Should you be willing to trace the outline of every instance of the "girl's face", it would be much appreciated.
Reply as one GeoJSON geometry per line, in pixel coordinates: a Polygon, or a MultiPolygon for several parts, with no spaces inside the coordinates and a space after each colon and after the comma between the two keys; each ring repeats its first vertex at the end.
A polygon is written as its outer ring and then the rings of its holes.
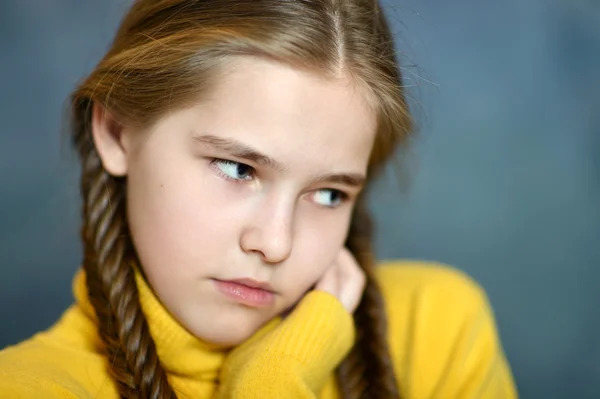
{"type": "Polygon", "coordinates": [[[110,173],[127,176],[127,212],[134,243],[148,282],[165,307],[192,334],[212,344],[231,346],[244,341],[269,320],[293,306],[318,280],[335,259],[345,242],[354,201],[364,180],[375,133],[375,114],[367,104],[366,98],[350,78],[330,80],[277,63],[243,56],[227,67],[227,72],[205,101],[191,108],[170,112],[149,131],[142,134],[124,128],[115,133],[114,123],[95,115],[93,124],[94,138],[105,167],[110,173]],[[266,290],[253,290],[227,281],[245,279],[244,284],[263,283],[266,290]]]}

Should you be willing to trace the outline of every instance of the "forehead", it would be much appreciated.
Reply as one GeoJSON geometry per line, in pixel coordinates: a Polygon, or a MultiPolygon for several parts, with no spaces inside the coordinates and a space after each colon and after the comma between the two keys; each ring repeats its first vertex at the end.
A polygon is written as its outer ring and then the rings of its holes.
{"type": "Polygon", "coordinates": [[[228,65],[211,92],[203,102],[190,113],[192,129],[201,134],[206,133],[235,139],[246,143],[279,160],[290,169],[311,167],[318,168],[350,168],[356,172],[365,172],[376,131],[375,113],[369,106],[366,95],[349,76],[327,79],[317,74],[294,68],[277,62],[251,57],[238,57],[228,65]]]}

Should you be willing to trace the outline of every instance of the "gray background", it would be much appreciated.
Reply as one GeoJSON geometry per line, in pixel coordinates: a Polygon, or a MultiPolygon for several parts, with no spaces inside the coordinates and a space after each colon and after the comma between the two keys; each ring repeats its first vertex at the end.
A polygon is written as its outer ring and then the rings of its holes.
{"type": "MultiPolygon", "coordinates": [[[[403,59],[420,130],[411,150],[403,156],[409,180],[388,175],[375,193],[373,207],[379,223],[377,245],[380,257],[424,258],[449,263],[471,274],[487,291],[496,314],[501,337],[523,398],[600,398],[600,323],[596,306],[600,301],[596,286],[600,280],[600,56],[600,2],[592,0],[520,0],[498,1],[464,0],[401,0],[387,2],[403,59]]],[[[0,348],[23,339],[51,324],[71,301],[71,276],[79,265],[77,167],[60,123],[65,98],[78,80],[91,69],[108,45],[128,0],[12,0],[0,2],[0,316],[0,348]]]]}

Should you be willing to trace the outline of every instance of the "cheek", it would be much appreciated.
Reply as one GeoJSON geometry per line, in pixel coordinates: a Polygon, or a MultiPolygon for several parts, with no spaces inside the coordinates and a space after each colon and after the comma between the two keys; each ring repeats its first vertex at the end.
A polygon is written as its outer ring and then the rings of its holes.
{"type": "Polygon", "coordinates": [[[312,215],[306,215],[298,221],[292,257],[286,266],[287,272],[286,280],[296,300],[315,284],[324,273],[335,261],[345,242],[349,218],[349,214],[340,210],[332,211],[328,216],[321,213],[330,211],[318,210],[320,216],[312,215]]]}
{"type": "Polygon", "coordinates": [[[183,272],[184,277],[193,274],[202,265],[214,265],[218,256],[222,256],[231,245],[231,240],[234,235],[236,218],[232,214],[225,194],[216,177],[211,175],[200,163],[193,159],[188,161],[141,163],[130,174],[128,185],[128,211],[131,228],[137,250],[145,268],[177,270],[183,272]]]}

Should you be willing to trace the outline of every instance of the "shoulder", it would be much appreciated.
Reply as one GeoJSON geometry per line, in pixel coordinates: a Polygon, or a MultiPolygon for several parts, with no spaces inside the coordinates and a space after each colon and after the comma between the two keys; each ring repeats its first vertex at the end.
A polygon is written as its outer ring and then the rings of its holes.
{"type": "Polygon", "coordinates": [[[112,393],[113,387],[106,383],[105,360],[103,356],[93,349],[93,343],[81,335],[81,331],[75,331],[72,324],[78,316],[69,310],[58,323],[47,331],[43,331],[24,341],[0,350],[0,397],[20,398],[24,399],[44,397],[51,399],[67,399],[103,398],[112,393]]]}
{"type": "Polygon", "coordinates": [[[493,312],[484,289],[469,275],[450,266],[436,263],[412,261],[387,261],[380,264],[376,273],[383,294],[388,322],[388,340],[395,371],[400,381],[401,388],[407,397],[462,397],[468,393],[482,398],[495,397],[512,398],[516,397],[511,375],[498,338],[493,312]]]}
{"type": "Polygon", "coordinates": [[[409,332],[421,334],[428,336],[442,334],[451,327],[458,327],[474,317],[486,314],[488,318],[492,317],[487,295],[482,287],[466,273],[447,265],[429,262],[407,261],[390,261],[379,264],[376,274],[383,295],[391,330],[397,335],[402,335],[409,332]]]}
{"type": "Polygon", "coordinates": [[[438,306],[464,307],[464,310],[480,308],[487,302],[485,291],[475,280],[465,273],[453,267],[439,263],[416,261],[386,261],[381,263],[376,270],[376,275],[386,301],[389,306],[405,306],[410,305],[415,306],[418,302],[413,301],[426,297],[429,301],[439,302],[438,306]]]}
{"type": "Polygon", "coordinates": [[[78,393],[82,393],[82,388],[78,383],[69,373],[67,368],[62,367],[62,359],[69,356],[44,340],[44,332],[16,345],[8,347],[0,351],[0,396],[5,397],[29,399],[44,396],[52,399],[56,398],[75,399],[78,393]]]}
{"type": "Polygon", "coordinates": [[[447,265],[429,262],[407,261],[385,261],[378,266],[376,274],[383,296],[387,318],[390,344],[394,355],[403,358],[402,364],[412,363],[419,364],[427,359],[436,359],[445,351],[449,351],[463,330],[477,319],[485,319],[488,323],[494,318],[485,293],[480,285],[464,272],[447,265]]]}

